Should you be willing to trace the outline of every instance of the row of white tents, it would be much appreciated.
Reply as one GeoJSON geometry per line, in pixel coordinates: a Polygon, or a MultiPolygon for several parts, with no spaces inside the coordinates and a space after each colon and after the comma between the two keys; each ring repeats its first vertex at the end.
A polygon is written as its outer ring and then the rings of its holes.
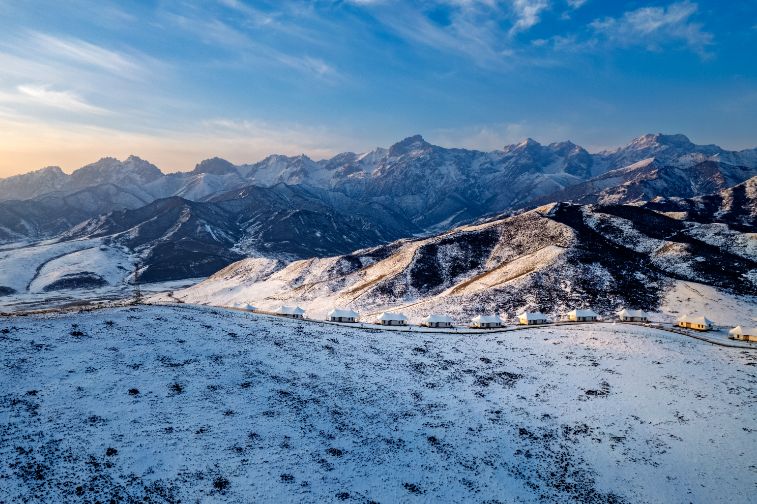
{"type": "MultiPolygon", "coordinates": [[[[422,325],[435,328],[452,328],[454,323],[453,319],[447,315],[430,314],[422,320],[422,325]]],[[[407,325],[408,319],[403,313],[382,312],[375,320],[381,325],[391,326],[407,325]]],[[[358,321],[359,314],[353,310],[333,309],[327,316],[327,321],[353,323],[358,321]]],[[[506,322],[497,315],[488,316],[484,315],[479,315],[472,319],[473,326],[479,328],[493,328],[502,327],[506,322]]],[[[519,324],[529,325],[550,323],[545,315],[539,312],[524,312],[516,317],[519,324]]],[[[598,315],[590,310],[574,310],[568,314],[570,320],[579,322],[594,321],[598,320],[598,315]]],[[[301,307],[295,307],[282,306],[272,313],[293,318],[302,319],[305,312],[301,307]]],[[[251,310],[257,310],[249,305],[243,306],[235,303],[233,307],[251,310]]]]}
{"type": "MultiPolygon", "coordinates": [[[[684,328],[705,331],[714,329],[714,323],[704,316],[687,314],[678,319],[677,326],[684,328]]],[[[506,323],[503,319],[496,315],[489,316],[479,315],[471,320],[473,327],[489,329],[502,327],[506,323]]],[[[454,324],[453,319],[447,315],[430,314],[422,320],[422,325],[432,328],[451,328],[454,324]]],[[[353,310],[333,309],[327,316],[327,321],[353,323],[358,322],[359,314],[353,310]]],[[[539,312],[524,312],[516,316],[516,323],[523,325],[536,325],[549,323],[547,316],[539,312]]],[[[388,326],[402,326],[407,325],[408,319],[404,314],[385,312],[376,317],[378,324],[388,326]]],[[[624,309],[617,314],[620,322],[630,322],[649,323],[648,314],[642,310],[624,309]]],[[[598,320],[599,316],[594,311],[575,309],[567,314],[570,321],[581,322],[593,322],[598,320]]],[[[757,341],[757,328],[750,328],[738,326],[729,332],[736,339],[748,341],[757,341]]],[[[299,307],[282,306],[272,313],[293,318],[302,319],[306,311],[299,307]]],[[[248,304],[245,305],[234,303],[233,308],[256,311],[257,309],[248,304]]]]}

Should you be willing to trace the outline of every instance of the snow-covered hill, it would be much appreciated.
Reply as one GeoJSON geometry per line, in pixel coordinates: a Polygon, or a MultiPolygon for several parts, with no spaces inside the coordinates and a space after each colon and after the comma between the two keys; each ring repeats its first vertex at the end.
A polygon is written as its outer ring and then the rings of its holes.
{"type": "Polygon", "coordinates": [[[490,335],[415,334],[330,326],[223,310],[197,310],[150,306],[53,315],[0,319],[0,360],[4,374],[0,386],[0,494],[7,502],[336,502],[570,502],[605,503],[668,502],[753,502],[755,471],[751,455],[757,448],[757,434],[750,424],[755,416],[755,353],[714,346],[654,329],[609,324],[524,330],[490,335]]]}
{"type": "MultiPolygon", "coordinates": [[[[752,235],[722,224],[714,226],[680,220],[660,212],[635,206],[584,206],[555,203],[520,215],[461,228],[429,238],[399,241],[388,247],[361,250],[345,256],[299,261],[288,264],[262,259],[247,259],[225,268],[198,285],[172,294],[172,298],[194,303],[225,305],[244,302],[268,310],[283,304],[298,304],[318,319],[335,307],[351,308],[367,316],[387,310],[401,310],[417,322],[428,313],[446,313],[462,324],[478,313],[496,313],[511,317],[522,310],[541,311],[556,316],[578,307],[589,306],[601,314],[612,314],[626,306],[656,312],[668,291],[679,280],[702,283],[742,294],[757,294],[757,244],[752,235]]],[[[750,229],[757,229],[753,220],[750,229]]]]}

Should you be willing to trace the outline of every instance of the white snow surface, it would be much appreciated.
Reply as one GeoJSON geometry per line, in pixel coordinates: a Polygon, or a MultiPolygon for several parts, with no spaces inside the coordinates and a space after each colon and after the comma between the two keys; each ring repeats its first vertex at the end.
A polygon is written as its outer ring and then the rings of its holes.
{"type": "MultiPolygon", "coordinates": [[[[114,251],[110,250],[97,261],[95,257],[102,243],[101,239],[85,239],[60,242],[45,242],[32,246],[20,248],[8,248],[0,251],[0,286],[10,287],[19,292],[26,291],[28,287],[37,282],[40,273],[51,275],[55,275],[56,267],[43,272],[47,264],[56,263],[63,269],[61,274],[68,273],[77,260],[85,260],[85,256],[81,255],[81,251],[88,249],[92,251],[86,256],[87,266],[90,271],[103,274],[113,278],[112,271],[113,261],[129,260],[121,257],[111,257],[114,251]]],[[[128,267],[128,263],[123,265],[128,267]]]]}
{"type": "Polygon", "coordinates": [[[0,495],[9,502],[109,502],[111,498],[131,502],[329,502],[343,499],[359,502],[678,502],[756,502],[754,455],[757,448],[756,353],[714,346],[649,328],[606,324],[531,329],[484,335],[459,335],[378,331],[269,317],[235,310],[143,306],[87,312],[0,319],[2,370],[0,458],[0,495]]]}
{"type": "Polygon", "coordinates": [[[697,313],[710,319],[718,326],[731,328],[738,325],[750,326],[757,325],[757,297],[745,295],[736,295],[717,290],[713,287],[693,282],[683,281],[676,281],[673,285],[665,294],[662,304],[658,313],[650,313],[650,319],[668,322],[674,322],[683,315],[697,313]]]}

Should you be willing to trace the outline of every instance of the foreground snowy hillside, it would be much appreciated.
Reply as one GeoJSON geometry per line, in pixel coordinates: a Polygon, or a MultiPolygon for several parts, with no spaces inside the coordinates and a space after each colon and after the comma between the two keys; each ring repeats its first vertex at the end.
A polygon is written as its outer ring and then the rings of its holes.
{"type": "Polygon", "coordinates": [[[588,325],[475,335],[397,333],[301,322],[234,311],[143,306],[90,312],[0,319],[2,374],[0,400],[0,501],[9,502],[375,502],[755,502],[757,431],[752,424],[756,414],[757,353],[713,346],[667,333],[634,326],[588,325]]]}

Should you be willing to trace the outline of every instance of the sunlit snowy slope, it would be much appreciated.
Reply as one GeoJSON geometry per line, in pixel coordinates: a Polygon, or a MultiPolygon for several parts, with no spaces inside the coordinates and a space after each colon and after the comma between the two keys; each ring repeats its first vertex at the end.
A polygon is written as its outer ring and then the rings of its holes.
{"type": "Polygon", "coordinates": [[[8,502],[313,502],[345,501],[356,502],[755,502],[757,476],[755,465],[757,353],[714,346],[641,327],[605,325],[547,328],[485,335],[419,334],[365,330],[294,321],[239,312],[144,306],[76,314],[3,318],[0,322],[2,377],[0,381],[0,501],[8,502]]]}
{"type": "MultiPolygon", "coordinates": [[[[575,308],[590,307],[602,315],[613,315],[626,306],[661,313],[665,297],[680,281],[704,284],[751,299],[757,292],[757,240],[747,230],[755,230],[754,216],[737,213],[731,221],[728,212],[717,212],[727,223],[707,224],[683,220],[667,213],[630,205],[574,205],[564,203],[545,206],[510,218],[500,218],[423,239],[398,241],[388,246],[360,250],[348,255],[287,263],[264,259],[246,259],[225,268],[196,286],[154,298],[216,305],[249,304],[269,311],[282,305],[300,305],[313,318],[324,318],[332,308],[352,308],[367,319],[386,310],[400,310],[416,323],[430,313],[448,314],[459,324],[467,324],[476,314],[497,313],[512,318],[523,310],[540,311],[556,317],[575,308]]],[[[731,318],[716,322],[730,324],[731,318]]],[[[676,314],[668,310],[667,319],[676,314]]]]}

